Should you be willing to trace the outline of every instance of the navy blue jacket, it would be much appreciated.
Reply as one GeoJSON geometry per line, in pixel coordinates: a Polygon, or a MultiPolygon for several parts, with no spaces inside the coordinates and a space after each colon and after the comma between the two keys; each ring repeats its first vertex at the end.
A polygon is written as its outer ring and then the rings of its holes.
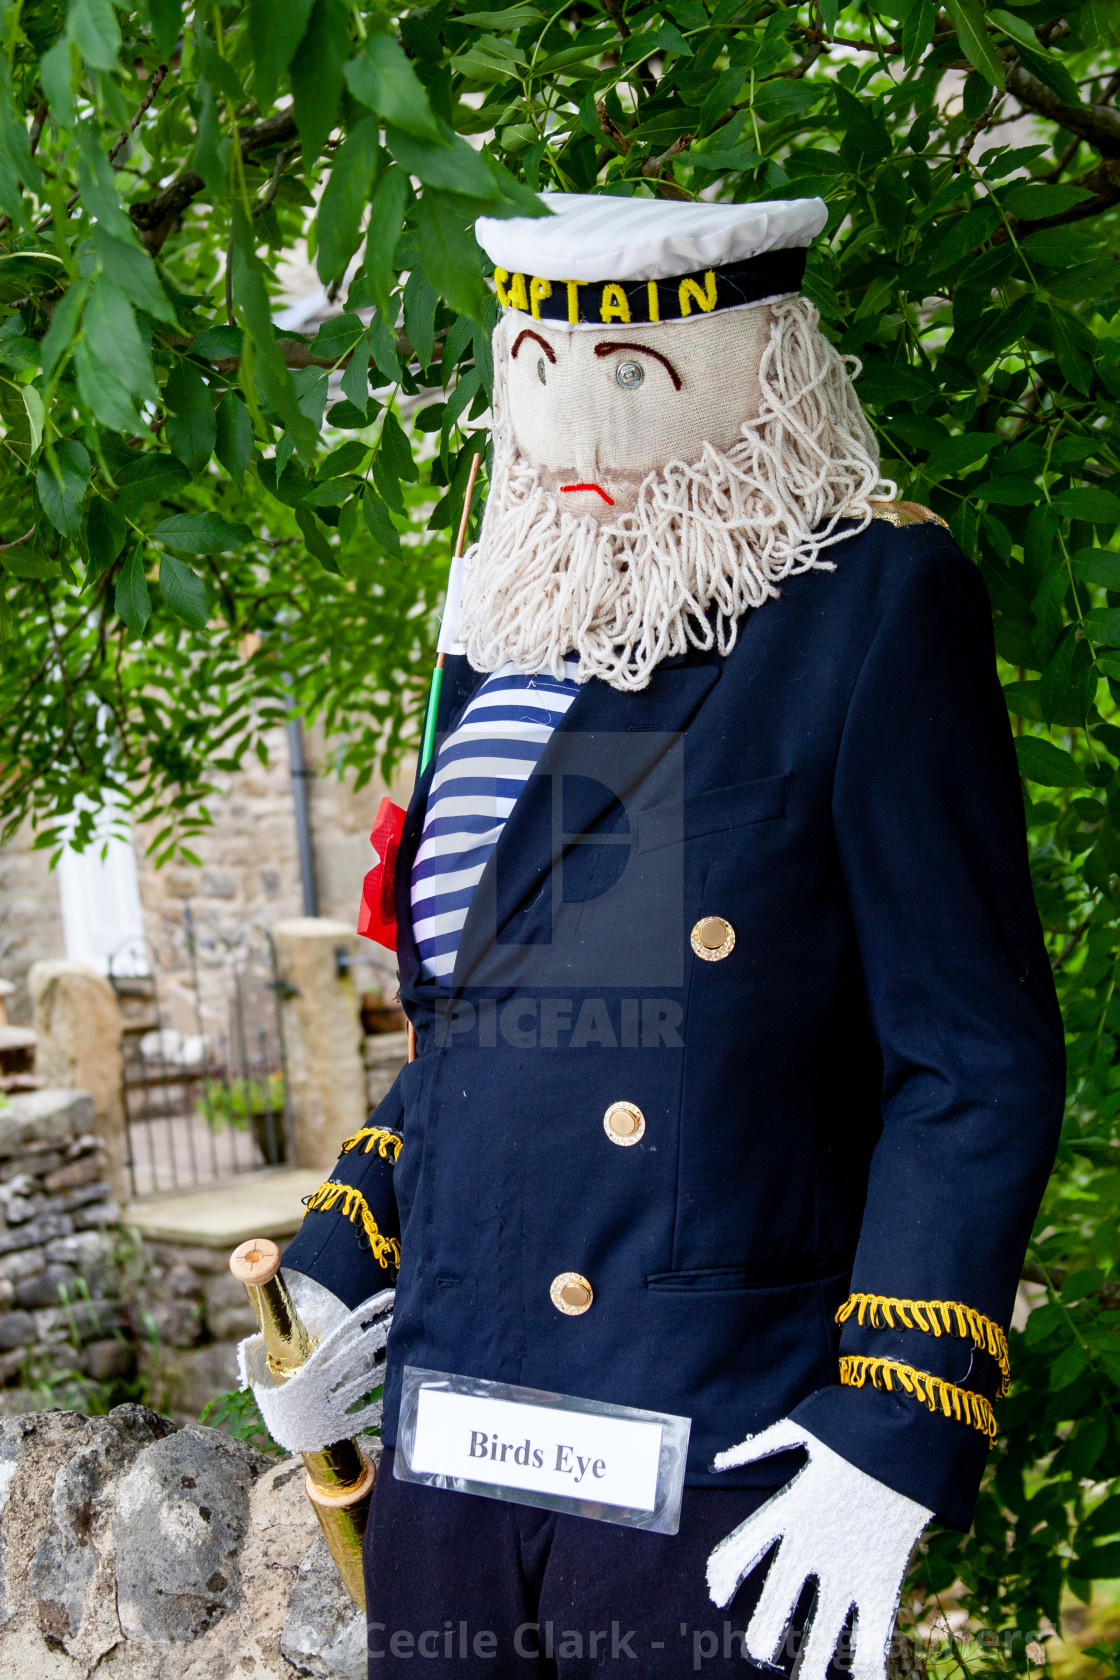
{"type": "MultiPolygon", "coordinates": [[[[397,893],[401,992],[420,1050],[331,1176],[361,1196],[310,1214],[284,1260],[354,1304],[385,1283],[398,1231],[401,1259],[386,1385],[385,1440],[394,1443],[401,1369],[406,1363],[690,1416],[689,1483],[771,1485],[773,1463],[712,1477],[713,1454],[789,1414],[850,1461],[958,1527],[968,1525],[987,1450],[1019,1268],[1055,1149],[1065,1092],[1062,1029],[1029,881],[1020,784],[994,662],[989,604],[979,575],[939,526],[876,524],[832,550],[835,570],[800,575],[742,623],[735,650],[666,660],[637,695],[589,681],[572,706],[512,813],[472,902],[449,995],[421,980],[409,918],[409,876],[432,770],[417,785],[399,850],[397,893]],[[715,961],[695,955],[689,933],[704,916],[729,922],[735,945],[715,961]],[[638,1106],[646,1129],[632,1148],[612,1143],[603,1114],[617,1100],[638,1106]],[[587,1279],[595,1299],[579,1316],[556,1310],[549,1287],[565,1271],[587,1279]]],[[[449,660],[438,726],[449,729],[481,677],[449,660]]]]}

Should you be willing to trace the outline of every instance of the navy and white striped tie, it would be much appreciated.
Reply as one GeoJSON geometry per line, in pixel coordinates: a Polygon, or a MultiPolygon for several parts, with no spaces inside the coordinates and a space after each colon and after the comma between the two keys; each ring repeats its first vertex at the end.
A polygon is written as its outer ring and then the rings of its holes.
{"type": "Polygon", "coordinates": [[[574,679],[578,658],[565,661],[566,677],[560,681],[548,675],[524,675],[508,664],[489,676],[469,703],[458,726],[441,744],[429,792],[420,844],[413,865],[411,883],[413,926],[424,976],[447,983],[453,971],[461,933],[473,893],[518,796],[535,767],[551,735],[580,690],[574,679]]]}

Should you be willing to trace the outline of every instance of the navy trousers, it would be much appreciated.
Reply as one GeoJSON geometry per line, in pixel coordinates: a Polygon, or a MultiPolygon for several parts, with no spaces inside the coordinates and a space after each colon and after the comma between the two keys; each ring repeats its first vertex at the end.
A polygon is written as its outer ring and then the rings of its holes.
{"type": "MultiPolygon", "coordinates": [[[[745,1676],[763,1672],[744,1653],[743,1635],[761,1587],[762,1568],[746,1581],[726,1611],[717,1610],[708,1597],[704,1570],[709,1551],[772,1493],[772,1489],[686,1488],[678,1535],[670,1536],[394,1480],[392,1451],[385,1449],[375,1489],[365,1551],[370,1680],[396,1680],[443,1671],[467,1680],[579,1680],[585,1676],[634,1676],[636,1680],[673,1680],[690,1674],[745,1676]]],[[[779,1672],[791,1673],[812,1591],[800,1605],[779,1661],[779,1672]]]]}

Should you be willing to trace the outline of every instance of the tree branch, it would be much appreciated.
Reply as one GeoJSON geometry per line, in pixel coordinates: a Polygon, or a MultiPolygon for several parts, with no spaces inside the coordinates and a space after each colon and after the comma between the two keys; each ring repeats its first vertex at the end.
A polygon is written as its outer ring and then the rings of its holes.
{"type": "Polygon", "coordinates": [[[108,154],[108,161],[113,164],[126,143],[132,135],[151,105],[159,88],[169,71],[169,65],[161,62],[153,73],[150,87],[138,107],[126,130],[121,133],[108,154]]]}
{"type": "MultiPolygon", "coordinates": [[[[194,170],[187,170],[150,199],[136,202],[128,207],[130,217],[140,231],[142,241],[150,253],[155,254],[176,226],[194,197],[204,190],[204,181],[194,170]]],[[[253,152],[264,147],[291,142],[297,134],[292,109],[285,109],[244,130],[241,135],[241,156],[248,163],[253,152]]]]}
{"type": "Polygon", "coordinates": [[[1064,103],[1048,88],[1015,60],[1009,67],[1006,78],[1006,88],[1024,107],[1044,117],[1090,144],[1105,157],[1120,158],[1120,111],[1111,105],[1097,104],[1071,106],[1064,103]]]}
{"type": "Polygon", "coordinates": [[[672,199],[688,201],[691,196],[678,186],[666,166],[671,159],[688,149],[692,138],[690,134],[683,134],[676,139],[664,153],[647,159],[641,164],[641,173],[643,177],[654,180],[663,196],[672,199]]]}

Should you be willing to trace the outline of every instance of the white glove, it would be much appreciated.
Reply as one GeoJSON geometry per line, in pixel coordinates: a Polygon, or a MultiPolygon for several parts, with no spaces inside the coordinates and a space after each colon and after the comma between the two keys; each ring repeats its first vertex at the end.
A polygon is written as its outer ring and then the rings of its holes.
{"type": "Polygon", "coordinates": [[[746,1576],[780,1540],[744,1639],[748,1655],[758,1663],[776,1661],[798,1601],[809,1577],[817,1580],[817,1598],[799,1670],[799,1680],[822,1680],[851,1608],[858,1616],[851,1673],[854,1680],[882,1680],[905,1572],[913,1547],[933,1513],[859,1470],[791,1420],[785,1419],[716,1456],[712,1469],[723,1470],[800,1446],[809,1449],[809,1461],[788,1482],[714,1549],[708,1559],[707,1579],[712,1602],[725,1608],[746,1576]]]}
{"type": "MultiPolygon", "coordinates": [[[[380,1422],[382,1403],[380,1398],[352,1412],[349,1408],[383,1382],[385,1350],[395,1296],[394,1290],[381,1291],[349,1313],[334,1297],[333,1326],[324,1329],[319,1343],[305,1363],[282,1384],[277,1385],[268,1368],[264,1339],[259,1333],[238,1344],[240,1388],[251,1387],[266,1426],[275,1440],[290,1452],[309,1452],[352,1436],[380,1422]]],[[[316,1334],[315,1323],[307,1326],[316,1334]]]]}

